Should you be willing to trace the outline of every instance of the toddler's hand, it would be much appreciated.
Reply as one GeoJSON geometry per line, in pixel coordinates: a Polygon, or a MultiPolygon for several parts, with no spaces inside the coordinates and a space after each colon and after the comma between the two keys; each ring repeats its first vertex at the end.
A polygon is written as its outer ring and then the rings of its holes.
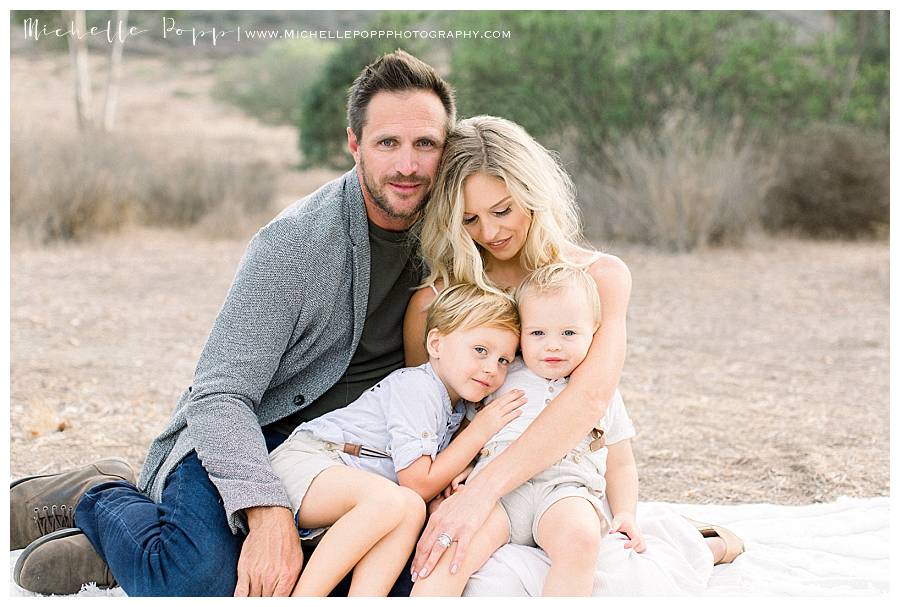
{"type": "Polygon", "coordinates": [[[507,424],[521,415],[520,407],[527,402],[524,391],[515,389],[493,400],[478,411],[472,423],[479,431],[483,433],[485,442],[507,424]]]}
{"type": "Polygon", "coordinates": [[[645,551],[645,544],[642,532],[636,522],[634,514],[629,512],[616,515],[613,519],[611,526],[610,533],[622,532],[630,539],[624,543],[624,549],[633,548],[636,552],[641,553],[645,551]]]}

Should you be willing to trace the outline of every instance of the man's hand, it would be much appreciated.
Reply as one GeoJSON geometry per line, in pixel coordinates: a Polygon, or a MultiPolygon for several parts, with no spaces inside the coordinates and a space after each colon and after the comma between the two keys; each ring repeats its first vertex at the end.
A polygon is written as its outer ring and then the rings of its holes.
{"type": "Polygon", "coordinates": [[[253,507],[245,510],[250,530],[242,546],[237,569],[238,576],[234,596],[290,596],[301,571],[303,560],[299,537],[291,511],[282,507],[253,507]]]}
{"type": "Polygon", "coordinates": [[[624,549],[633,548],[635,552],[642,553],[645,549],[645,544],[642,532],[636,522],[634,514],[630,512],[624,512],[614,516],[611,526],[610,533],[622,532],[630,539],[624,543],[624,549]]]}
{"type": "Polygon", "coordinates": [[[445,533],[458,544],[450,568],[451,574],[456,573],[464,558],[467,547],[475,532],[484,524],[496,502],[496,498],[488,493],[480,487],[468,486],[465,491],[457,491],[443,501],[429,519],[426,527],[417,544],[412,567],[413,580],[426,577],[434,568],[446,548],[437,542],[438,537],[445,533]]]}

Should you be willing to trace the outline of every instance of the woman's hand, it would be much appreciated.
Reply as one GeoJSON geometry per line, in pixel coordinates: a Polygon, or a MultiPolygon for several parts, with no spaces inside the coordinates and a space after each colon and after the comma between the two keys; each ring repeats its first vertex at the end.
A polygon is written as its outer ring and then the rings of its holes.
{"type": "Polygon", "coordinates": [[[492,436],[509,423],[521,415],[520,407],[528,402],[523,390],[515,389],[493,400],[479,410],[469,427],[482,434],[483,442],[487,442],[492,436]]]}
{"type": "Polygon", "coordinates": [[[645,549],[645,544],[642,532],[636,522],[634,513],[628,512],[624,512],[614,516],[611,526],[610,533],[614,533],[619,532],[625,534],[629,539],[624,543],[624,549],[633,548],[635,552],[642,553],[645,549]]]}
{"type": "MultiPolygon", "coordinates": [[[[436,540],[444,533],[458,544],[450,568],[451,574],[456,574],[463,560],[468,546],[474,534],[486,521],[498,498],[480,487],[468,486],[465,491],[458,491],[445,499],[432,514],[417,545],[412,567],[413,580],[426,577],[433,571],[446,548],[436,540]]],[[[479,482],[477,476],[473,483],[479,482]]]]}

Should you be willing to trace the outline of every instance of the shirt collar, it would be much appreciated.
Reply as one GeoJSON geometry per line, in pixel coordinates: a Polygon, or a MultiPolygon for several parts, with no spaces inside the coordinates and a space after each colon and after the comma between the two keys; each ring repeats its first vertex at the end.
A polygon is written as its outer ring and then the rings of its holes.
{"type": "Polygon", "coordinates": [[[429,362],[421,366],[432,378],[438,386],[442,401],[451,415],[454,411],[454,405],[451,401],[447,390],[442,380],[438,376],[429,362]]]}

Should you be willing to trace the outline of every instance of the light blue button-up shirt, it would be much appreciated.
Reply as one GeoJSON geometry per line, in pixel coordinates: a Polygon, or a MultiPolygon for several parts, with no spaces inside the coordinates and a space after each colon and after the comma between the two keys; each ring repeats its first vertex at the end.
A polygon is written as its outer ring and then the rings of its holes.
{"type": "Polygon", "coordinates": [[[423,455],[434,457],[447,446],[465,414],[464,403],[452,404],[446,388],[429,363],[416,367],[400,369],[390,374],[347,406],[300,425],[295,431],[306,431],[322,441],[358,444],[390,453],[391,458],[359,457],[341,452],[340,455],[345,464],[375,473],[397,482],[397,472],[407,467],[423,455]]]}

